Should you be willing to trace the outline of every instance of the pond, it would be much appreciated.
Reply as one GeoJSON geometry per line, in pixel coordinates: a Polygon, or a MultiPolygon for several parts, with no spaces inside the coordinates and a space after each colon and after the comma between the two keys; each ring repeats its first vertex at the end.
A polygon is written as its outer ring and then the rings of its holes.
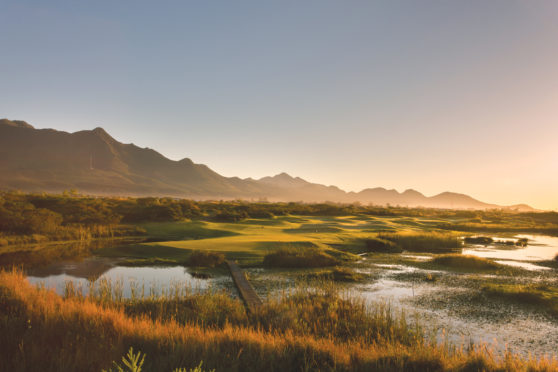
{"type": "MultiPolygon", "coordinates": [[[[453,285],[452,280],[458,281],[464,276],[460,274],[420,269],[400,264],[376,264],[372,257],[366,258],[354,266],[358,272],[369,273],[369,279],[364,283],[354,283],[344,285],[349,291],[371,303],[378,302],[389,303],[394,311],[405,311],[412,321],[417,320],[440,341],[446,340],[455,344],[466,345],[470,342],[492,344],[496,341],[495,350],[503,354],[507,346],[520,354],[537,356],[553,354],[558,347],[558,323],[541,314],[523,310],[518,306],[501,306],[493,302],[470,305],[478,300],[478,290],[457,284],[453,285]],[[403,279],[412,277],[423,278],[427,273],[452,279],[445,283],[439,282],[427,283],[423,280],[403,279]]],[[[119,259],[90,256],[91,257],[61,260],[27,270],[29,281],[34,284],[41,284],[63,295],[67,281],[71,281],[86,293],[91,283],[94,287],[107,280],[119,287],[123,297],[130,298],[133,291],[143,291],[144,295],[159,294],[179,286],[192,291],[205,291],[213,289],[228,289],[233,296],[238,296],[231,278],[225,271],[218,272],[210,279],[196,279],[192,269],[179,266],[155,267],[128,267],[119,265],[119,259]]],[[[543,270],[541,266],[536,265],[536,261],[551,260],[558,252],[558,238],[549,236],[517,235],[515,239],[524,238],[530,239],[526,247],[510,246],[499,244],[465,246],[463,253],[494,259],[498,262],[510,265],[527,265],[526,269],[543,270]]],[[[246,269],[251,281],[259,295],[264,298],[281,292],[281,288],[292,287],[304,270],[270,270],[260,267],[246,269]]],[[[429,258],[420,255],[403,254],[403,258],[421,261],[429,258]]],[[[541,275],[552,273],[541,271],[541,275]]]]}
{"type": "Polygon", "coordinates": [[[218,289],[232,286],[232,281],[228,275],[221,275],[206,279],[195,278],[189,268],[181,266],[151,267],[136,267],[118,266],[118,260],[99,257],[89,257],[81,260],[69,261],[54,263],[43,267],[28,269],[27,272],[29,281],[33,284],[39,284],[55,290],[59,294],[64,295],[66,284],[71,281],[75,287],[82,289],[85,295],[92,283],[97,289],[101,282],[110,283],[113,288],[118,288],[124,298],[130,298],[133,290],[137,293],[147,296],[152,294],[158,295],[180,287],[189,291],[196,292],[205,291],[209,289],[218,289]]]}
{"type": "MultiPolygon", "coordinates": [[[[528,239],[528,243],[526,247],[511,245],[511,246],[499,244],[490,244],[486,246],[480,245],[474,245],[464,248],[461,253],[486,258],[496,259],[498,263],[507,264],[513,266],[521,267],[528,270],[544,270],[548,268],[519,261],[544,261],[553,260],[558,254],[558,237],[545,236],[541,235],[516,235],[514,239],[528,239]]],[[[495,241],[500,240],[496,236],[495,241]]]]}

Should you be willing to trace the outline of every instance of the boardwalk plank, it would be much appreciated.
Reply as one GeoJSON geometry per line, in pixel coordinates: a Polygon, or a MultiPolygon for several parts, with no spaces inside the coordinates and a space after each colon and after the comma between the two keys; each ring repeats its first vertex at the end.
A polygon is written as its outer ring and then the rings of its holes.
{"type": "Polygon", "coordinates": [[[244,273],[234,261],[228,260],[226,262],[229,268],[232,277],[235,284],[236,285],[248,311],[249,312],[253,312],[263,304],[261,300],[255,291],[253,287],[247,279],[244,273]]]}

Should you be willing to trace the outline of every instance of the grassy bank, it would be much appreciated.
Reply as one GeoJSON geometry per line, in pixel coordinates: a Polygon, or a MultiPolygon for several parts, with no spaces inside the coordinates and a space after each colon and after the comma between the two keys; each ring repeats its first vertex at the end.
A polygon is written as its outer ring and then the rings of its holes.
{"type": "Polygon", "coordinates": [[[396,317],[386,308],[368,308],[361,302],[348,300],[330,293],[303,292],[268,303],[252,318],[247,318],[239,301],[228,299],[222,295],[177,296],[151,301],[119,302],[74,296],[64,299],[49,291],[31,287],[20,273],[0,272],[0,355],[3,369],[14,371],[96,371],[108,368],[132,347],[146,354],[144,371],[170,371],[177,367],[194,368],[202,361],[204,368],[220,371],[254,371],[319,370],[360,371],[390,370],[413,371],[474,371],[478,370],[495,371],[548,371],[558,369],[557,360],[524,360],[510,354],[500,360],[483,348],[453,349],[428,343],[417,329],[408,326],[403,317],[396,317]],[[177,313],[188,314],[185,318],[174,318],[177,313]]]}
{"type": "Polygon", "coordinates": [[[453,269],[462,270],[470,272],[479,271],[492,271],[505,268],[504,265],[496,263],[489,259],[484,258],[471,255],[451,254],[445,254],[434,257],[431,262],[435,265],[452,268],[453,269]]]}
{"type": "Polygon", "coordinates": [[[305,276],[309,279],[330,280],[336,282],[353,282],[351,283],[363,282],[367,277],[367,275],[361,274],[350,268],[346,267],[336,267],[332,269],[309,274],[305,276]]]}
{"type": "Polygon", "coordinates": [[[380,239],[392,242],[397,246],[406,251],[415,252],[426,252],[435,253],[454,252],[458,250],[462,247],[462,242],[456,235],[448,233],[428,232],[429,233],[417,232],[409,232],[407,233],[381,233],[376,236],[380,239]]]}
{"type": "Polygon", "coordinates": [[[302,248],[298,247],[284,247],[267,254],[264,258],[263,262],[264,266],[271,267],[285,267],[283,268],[296,267],[306,268],[315,267],[321,267],[334,266],[340,264],[339,260],[332,256],[315,247],[302,248]]]}

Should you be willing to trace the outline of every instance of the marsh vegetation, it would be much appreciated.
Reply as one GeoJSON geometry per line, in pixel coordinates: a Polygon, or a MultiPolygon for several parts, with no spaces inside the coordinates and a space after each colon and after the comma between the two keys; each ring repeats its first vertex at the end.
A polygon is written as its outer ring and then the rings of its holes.
{"type": "Polygon", "coordinates": [[[344,296],[331,287],[303,288],[290,295],[267,302],[255,316],[248,318],[241,303],[221,293],[205,294],[190,294],[177,290],[162,297],[125,299],[104,290],[85,297],[68,289],[65,299],[45,289],[38,289],[29,285],[22,274],[17,272],[1,272],[0,277],[1,324],[4,332],[0,333],[0,341],[5,347],[0,350],[4,367],[11,370],[26,369],[25,365],[41,365],[43,370],[101,370],[109,367],[132,347],[150,356],[144,360],[146,370],[172,370],[176,368],[196,368],[201,362],[208,368],[245,371],[260,370],[280,371],[298,369],[302,364],[313,370],[487,370],[547,370],[558,368],[555,359],[525,360],[509,354],[499,359],[483,348],[458,349],[428,341],[420,327],[410,325],[403,315],[394,315],[388,306],[377,305],[372,307],[360,300],[344,296]]]}
{"type": "MultiPolygon", "coordinates": [[[[171,370],[175,368],[196,368],[202,362],[207,370],[284,370],[303,365],[310,370],[368,370],[381,369],[416,370],[546,370],[556,369],[555,350],[558,344],[549,336],[558,332],[556,305],[558,239],[517,233],[558,231],[558,217],[552,213],[507,213],[500,211],[453,211],[324,204],[217,202],[198,202],[158,198],[120,199],[18,194],[3,194],[2,209],[16,211],[18,203],[29,203],[61,215],[60,228],[103,226],[133,232],[131,241],[90,237],[77,244],[54,245],[8,244],[0,248],[0,262],[9,270],[1,275],[2,333],[15,336],[1,341],[8,346],[2,357],[10,366],[21,365],[23,370],[46,357],[45,370],[80,369],[86,365],[97,371],[120,359],[131,347],[146,354],[144,370],[171,370]],[[248,316],[222,263],[226,259],[238,261],[265,302],[259,313],[248,316]],[[98,224],[103,220],[76,220],[83,209],[115,217],[109,225],[98,224]],[[12,264],[23,265],[31,282],[57,289],[57,294],[28,285],[22,272],[10,272],[12,264]],[[501,344],[489,352],[487,337],[496,337],[501,344]],[[540,329],[525,335],[521,327],[540,329]],[[56,348],[68,344],[64,352],[56,348]],[[479,222],[485,228],[473,229],[479,222]],[[23,327],[29,319],[32,327],[23,327]],[[40,344],[52,345],[42,350],[40,344]]],[[[30,233],[3,225],[2,236],[10,242],[25,242],[30,233]]],[[[58,240],[57,234],[44,232],[44,239],[58,240]]]]}

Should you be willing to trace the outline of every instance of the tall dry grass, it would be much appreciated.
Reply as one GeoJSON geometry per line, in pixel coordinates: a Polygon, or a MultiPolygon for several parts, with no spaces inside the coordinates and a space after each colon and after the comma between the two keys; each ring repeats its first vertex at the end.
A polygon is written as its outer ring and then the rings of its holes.
{"type": "MultiPolygon", "coordinates": [[[[400,318],[394,317],[395,324],[386,323],[386,314],[381,311],[370,317],[362,310],[354,310],[349,303],[332,301],[328,303],[316,298],[305,299],[303,292],[289,301],[277,302],[256,316],[264,319],[276,319],[267,329],[253,324],[240,313],[238,324],[234,316],[220,324],[197,322],[163,317],[141,311],[131,312],[122,305],[125,301],[100,301],[94,297],[71,295],[65,299],[50,291],[31,286],[21,272],[0,272],[0,364],[5,371],[98,371],[108,368],[132,347],[146,355],[143,371],[170,371],[177,367],[194,368],[202,361],[205,368],[220,371],[303,371],[307,370],[372,371],[436,371],[440,370],[467,371],[485,370],[490,371],[558,371],[558,363],[555,359],[525,360],[510,354],[500,360],[484,348],[455,349],[430,343],[412,333],[410,339],[401,338],[409,328],[404,324],[396,325],[400,318]],[[325,325],[326,329],[310,329],[300,334],[301,328],[292,327],[294,320],[279,321],[286,311],[291,313],[286,318],[305,313],[307,317],[306,325],[325,325]],[[368,341],[358,328],[370,328],[368,341]],[[391,328],[399,328],[392,336],[388,336],[391,328]],[[336,313],[337,319],[331,318],[336,313]]],[[[254,324],[265,324],[261,319],[254,324]]]]}

